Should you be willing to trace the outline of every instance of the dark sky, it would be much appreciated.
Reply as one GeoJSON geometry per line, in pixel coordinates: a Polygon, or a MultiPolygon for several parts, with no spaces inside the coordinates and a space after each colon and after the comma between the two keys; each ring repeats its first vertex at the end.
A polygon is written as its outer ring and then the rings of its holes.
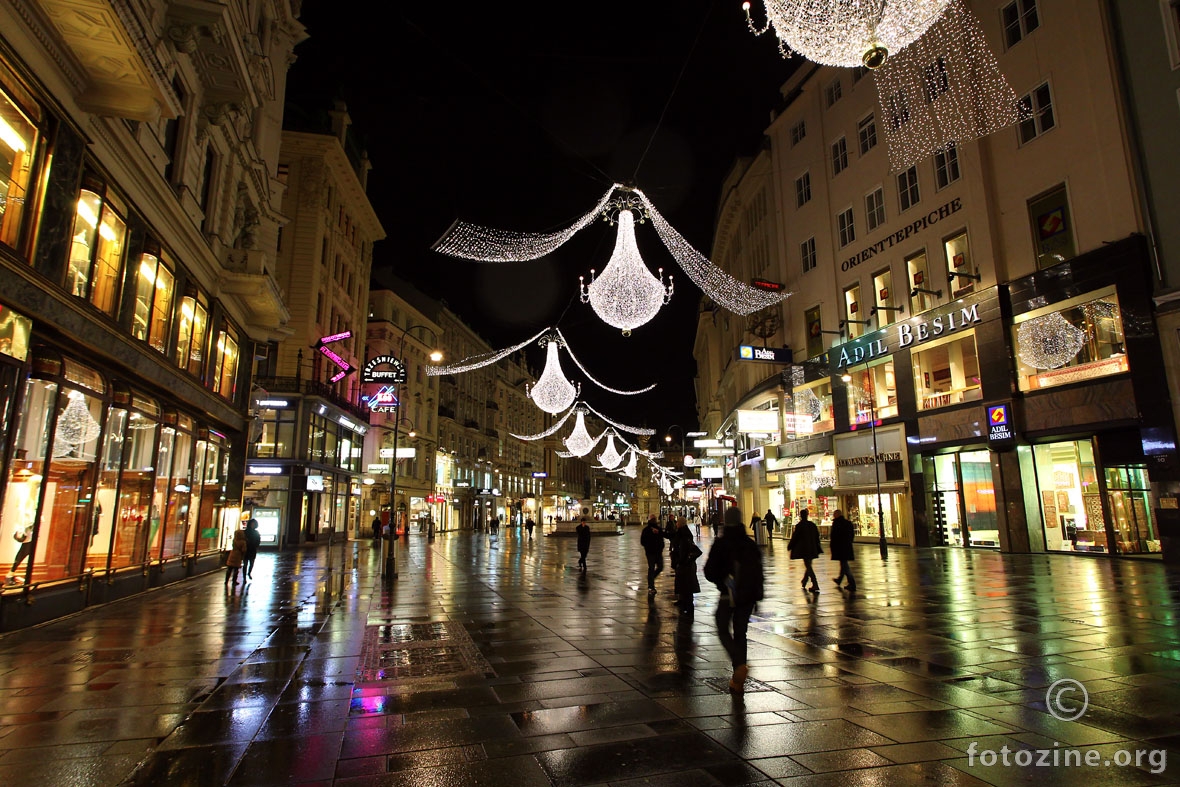
{"type": "MultiPolygon", "coordinates": [[[[345,3],[307,0],[301,18],[310,32],[289,75],[288,98],[301,107],[327,109],[334,97],[345,100],[373,165],[368,194],[389,237],[374,249],[374,268],[389,267],[432,297],[443,299],[496,348],[520,342],[547,325],[558,324],[581,360],[598,379],[616,388],[639,388],[658,381],[657,390],[640,397],[622,397],[584,385],[584,399],[613,419],[664,430],[675,423],[687,431],[695,428],[693,340],[700,294],[660,243],[650,223],[637,227],[638,244],[648,266],[676,274],[674,298],[653,321],[624,338],[577,299],[578,276],[604,267],[614,243],[614,229],[602,222],[590,225],[552,256],[535,262],[478,264],[439,255],[429,249],[455,219],[506,229],[540,232],[562,228],[590,209],[614,181],[634,181],[697,250],[709,255],[721,184],[737,157],[756,152],[780,86],[794,65],[779,58],[773,39],[751,35],[737,0],[618,3],[552,2],[368,4],[364,13],[342,13],[345,3]]],[[[567,377],[581,377],[566,364],[567,377]]]]}

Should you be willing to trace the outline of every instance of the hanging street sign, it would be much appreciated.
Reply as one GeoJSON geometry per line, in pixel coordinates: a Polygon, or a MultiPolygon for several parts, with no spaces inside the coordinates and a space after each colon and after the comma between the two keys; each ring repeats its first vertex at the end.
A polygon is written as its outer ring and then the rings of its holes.
{"type": "Polygon", "coordinates": [[[782,292],[785,288],[785,284],[761,278],[756,277],[751,279],[751,285],[756,288],[772,292],[782,292]]]}
{"type": "Polygon", "coordinates": [[[793,364],[793,353],[791,348],[784,348],[759,347],[748,345],[740,345],[738,349],[738,359],[743,360],[749,360],[770,362],[784,364],[793,364]]]}
{"type": "Polygon", "coordinates": [[[367,361],[362,370],[361,383],[370,383],[403,384],[407,382],[407,371],[402,361],[391,355],[379,355],[367,361]]]}

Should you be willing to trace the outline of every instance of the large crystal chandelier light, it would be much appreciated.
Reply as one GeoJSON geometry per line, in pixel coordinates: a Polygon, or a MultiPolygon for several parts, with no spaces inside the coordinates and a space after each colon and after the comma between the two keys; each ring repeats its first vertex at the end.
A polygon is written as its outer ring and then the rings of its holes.
{"type": "Polygon", "coordinates": [[[565,446],[573,456],[580,457],[587,455],[599,441],[590,437],[585,424],[585,412],[579,408],[576,412],[576,421],[570,435],[563,440],[565,446]]]}
{"type": "Polygon", "coordinates": [[[609,470],[613,470],[620,465],[622,458],[615,445],[615,436],[612,430],[607,430],[605,433],[607,444],[602,453],[597,456],[598,460],[603,467],[609,470]]]}
{"type": "Polygon", "coordinates": [[[920,37],[943,13],[952,0],[764,0],[767,24],[759,29],[749,17],[750,2],[743,3],[751,29],[759,35],[773,28],[782,48],[793,51],[814,62],[830,66],[879,68],[889,55],[900,51],[920,37]]]}
{"type": "Polygon", "coordinates": [[[577,397],[579,390],[563,374],[558,354],[559,340],[554,336],[541,340],[547,342],[546,353],[546,364],[540,377],[531,388],[526,387],[526,393],[544,412],[555,414],[565,411],[571,406],[577,397]]]}
{"type": "Polygon", "coordinates": [[[591,280],[588,286],[580,276],[580,293],[582,302],[589,302],[596,313],[604,322],[621,329],[625,336],[630,334],[631,330],[650,321],[664,304],[670,300],[673,289],[670,276],[667,286],[663,281],[663,268],[659,269],[660,277],[653,276],[640,257],[635,238],[634,214],[625,208],[619,212],[615,247],[606,268],[595,279],[595,272],[591,269],[591,280]]]}
{"type": "Polygon", "coordinates": [[[1057,311],[1044,316],[1023,322],[1017,330],[1018,356],[1028,366],[1039,369],[1054,369],[1064,366],[1077,355],[1085,342],[1085,333],[1069,322],[1057,311]]]}

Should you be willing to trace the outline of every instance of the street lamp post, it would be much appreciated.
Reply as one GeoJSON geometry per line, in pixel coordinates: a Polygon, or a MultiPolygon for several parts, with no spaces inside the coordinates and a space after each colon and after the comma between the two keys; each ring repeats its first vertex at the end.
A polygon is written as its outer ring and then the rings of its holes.
{"type": "MultiPolygon", "coordinates": [[[[875,386],[872,373],[866,360],[865,369],[869,382],[870,421],[873,451],[873,464],[877,502],[877,510],[879,525],[879,549],[882,560],[888,560],[888,545],[886,540],[880,476],[880,464],[876,430],[877,422],[875,406],[875,386]]],[[[844,374],[841,379],[847,384],[853,380],[851,374],[844,374]]]]}

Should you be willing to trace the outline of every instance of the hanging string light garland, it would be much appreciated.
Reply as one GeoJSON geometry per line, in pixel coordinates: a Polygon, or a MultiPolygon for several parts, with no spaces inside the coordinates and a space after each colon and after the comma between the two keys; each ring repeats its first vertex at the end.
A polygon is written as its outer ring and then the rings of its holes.
{"type": "Polygon", "coordinates": [[[1064,366],[1078,354],[1085,341],[1085,332],[1079,329],[1066,320],[1058,311],[1044,316],[1023,322],[1017,330],[1018,350],[1018,357],[1028,366],[1039,369],[1054,369],[1064,366]]]}
{"type": "Polygon", "coordinates": [[[657,384],[655,383],[640,389],[629,391],[616,389],[606,385],[592,376],[586,368],[574,354],[568,342],[561,333],[560,329],[555,327],[554,331],[563,344],[562,345],[566,352],[586,377],[598,387],[615,394],[626,395],[635,395],[645,393],[654,389],[657,384]]]}
{"type": "Polygon", "coordinates": [[[442,376],[467,372],[491,365],[521,349],[545,335],[551,329],[545,328],[530,338],[520,343],[504,349],[471,356],[451,364],[432,366],[427,367],[426,372],[427,376],[442,376]]]}
{"type": "Polygon", "coordinates": [[[549,254],[590,223],[594,216],[605,213],[617,192],[621,192],[620,201],[634,196],[647,212],[661,240],[688,276],[707,296],[726,309],[744,316],[784,300],[791,293],[766,291],[744,283],[722,270],[693,248],[656,210],[641,190],[614,184],[590,213],[583,216],[569,228],[558,233],[544,234],[508,232],[456,221],[432,249],[450,256],[484,262],[500,262],[532,260],[549,254]]]}
{"type": "Polygon", "coordinates": [[[986,136],[1029,117],[1031,110],[1022,107],[1014,91],[1001,72],[978,21],[960,0],[955,0],[925,35],[874,73],[892,171],[904,170],[933,153],[946,150],[954,145],[986,136]]]}

